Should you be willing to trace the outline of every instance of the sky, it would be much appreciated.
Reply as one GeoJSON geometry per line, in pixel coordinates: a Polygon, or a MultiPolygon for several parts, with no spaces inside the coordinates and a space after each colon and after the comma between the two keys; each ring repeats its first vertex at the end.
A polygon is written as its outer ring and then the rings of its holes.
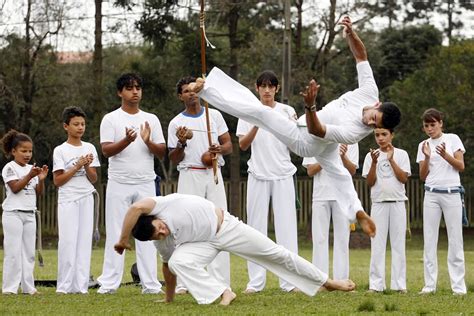
{"type": "MultiPolygon", "coordinates": [[[[64,23],[64,27],[58,35],[47,38],[47,42],[60,51],[92,51],[94,43],[94,19],[95,9],[93,0],[59,0],[67,9],[67,15],[64,23]]],[[[142,14],[144,8],[140,5],[133,7],[131,11],[113,6],[113,0],[103,2],[102,6],[103,18],[103,43],[105,47],[116,44],[141,44],[143,40],[139,32],[135,27],[135,23],[142,14]]],[[[11,33],[24,34],[24,28],[23,17],[26,11],[25,1],[11,0],[0,0],[0,37],[11,33]]],[[[314,22],[310,19],[316,19],[318,14],[327,7],[329,0],[324,1],[305,1],[306,5],[303,18],[305,25],[314,22]]],[[[469,38],[474,38],[474,12],[467,12],[462,15],[462,19],[465,24],[464,28],[455,32],[469,38]]],[[[389,24],[386,18],[376,18],[371,21],[373,28],[384,28],[389,24]]],[[[439,16],[433,16],[432,23],[441,30],[445,21],[439,16]]],[[[182,5],[181,13],[185,13],[185,7],[195,2],[191,0],[182,0],[178,2],[182,5]]],[[[361,0],[340,0],[341,5],[361,0]]],[[[0,47],[5,46],[5,41],[0,38],[0,47]]],[[[135,2],[144,0],[135,0],[135,2]]],[[[39,23],[34,25],[38,27],[39,23]]],[[[357,19],[356,15],[353,19],[357,19]]]]}

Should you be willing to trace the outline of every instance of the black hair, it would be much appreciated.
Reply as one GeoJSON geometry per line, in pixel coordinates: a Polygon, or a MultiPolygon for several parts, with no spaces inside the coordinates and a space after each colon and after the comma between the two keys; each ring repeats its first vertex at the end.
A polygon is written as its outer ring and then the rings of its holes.
{"type": "Polygon", "coordinates": [[[263,84],[268,83],[272,85],[273,86],[278,87],[279,81],[278,83],[278,79],[276,75],[273,71],[269,70],[265,70],[259,75],[256,81],[257,88],[258,87],[259,87],[263,84]]]}
{"type": "Polygon", "coordinates": [[[126,73],[121,75],[119,79],[117,80],[116,85],[117,91],[122,91],[124,87],[128,87],[133,86],[134,82],[135,83],[140,87],[142,87],[143,81],[141,77],[138,74],[134,73],[126,73]]]}
{"type": "Polygon", "coordinates": [[[190,84],[188,83],[196,82],[196,78],[192,76],[185,76],[178,81],[176,85],[176,90],[178,95],[182,94],[182,86],[185,85],[190,84]]]}
{"type": "Polygon", "coordinates": [[[431,123],[436,122],[441,122],[444,118],[444,113],[434,108],[430,108],[426,110],[425,110],[421,118],[422,118],[423,122],[431,123]]]}
{"type": "Polygon", "coordinates": [[[138,240],[142,241],[146,241],[151,240],[152,237],[155,231],[155,228],[152,223],[155,218],[154,216],[147,216],[141,215],[143,216],[140,216],[132,230],[132,235],[138,240]]]}
{"type": "Polygon", "coordinates": [[[382,118],[382,123],[383,127],[390,130],[391,128],[392,130],[400,123],[401,117],[401,113],[398,107],[395,103],[389,102],[383,102],[381,106],[379,107],[379,111],[383,113],[382,118]]]}
{"type": "Polygon", "coordinates": [[[86,114],[85,113],[80,107],[74,106],[69,106],[64,109],[62,115],[63,123],[68,124],[69,124],[71,119],[74,117],[83,117],[84,119],[86,118],[86,114]]]}
{"type": "Polygon", "coordinates": [[[33,143],[32,139],[27,135],[23,133],[17,131],[13,129],[12,129],[6,133],[2,138],[0,141],[2,145],[2,149],[6,156],[10,157],[12,150],[16,148],[20,143],[24,142],[28,142],[33,143]]]}

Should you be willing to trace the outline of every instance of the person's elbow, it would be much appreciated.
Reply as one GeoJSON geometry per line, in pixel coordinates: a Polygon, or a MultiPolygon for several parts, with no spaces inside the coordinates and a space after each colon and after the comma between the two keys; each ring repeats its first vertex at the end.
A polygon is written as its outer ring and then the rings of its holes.
{"type": "Polygon", "coordinates": [[[465,168],[465,166],[464,162],[460,162],[462,163],[459,163],[459,165],[457,169],[458,172],[464,172],[465,168]]]}

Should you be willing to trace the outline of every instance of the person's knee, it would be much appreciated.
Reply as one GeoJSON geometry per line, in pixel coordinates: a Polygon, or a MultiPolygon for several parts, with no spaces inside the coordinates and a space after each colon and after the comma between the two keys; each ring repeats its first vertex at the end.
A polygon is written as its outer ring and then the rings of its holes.
{"type": "Polygon", "coordinates": [[[191,263],[184,257],[178,255],[174,255],[174,253],[169,260],[168,262],[168,266],[171,272],[176,275],[176,271],[178,271],[182,269],[186,269],[186,267],[189,267],[191,263]]]}

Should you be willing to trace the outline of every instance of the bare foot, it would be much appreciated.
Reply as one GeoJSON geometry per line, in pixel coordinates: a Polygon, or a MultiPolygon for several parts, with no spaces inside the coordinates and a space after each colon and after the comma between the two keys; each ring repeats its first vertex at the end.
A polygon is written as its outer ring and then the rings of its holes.
{"type": "Polygon", "coordinates": [[[365,233],[370,237],[374,237],[376,233],[376,225],[368,214],[361,210],[356,213],[356,217],[359,224],[364,232],[365,233]]]}
{"type": "Polygon", "coordinates": [[[203,78],[198,78],[197,77],[196,82],[193,82],[188,85],[188,88],[191,92],[198,93],[203,89],[205,81],[203,78]]]}
{"type": "Polygon", "coordinates": [[[326,290],[331,291],[332,291],[336,290],[349,292],[354,290],[356,286],[354,282],[353,281],[349,279],[345,280],[335,280],[329,279],[325,282],[323,286],[326,290]]]}
{"type": "Polygon", "coordinates": [[[219,304],[224,306],[228,306],[236,297],[236,294],[229,289],[227,289],[221,294],[222,299],[219,304]]]}

